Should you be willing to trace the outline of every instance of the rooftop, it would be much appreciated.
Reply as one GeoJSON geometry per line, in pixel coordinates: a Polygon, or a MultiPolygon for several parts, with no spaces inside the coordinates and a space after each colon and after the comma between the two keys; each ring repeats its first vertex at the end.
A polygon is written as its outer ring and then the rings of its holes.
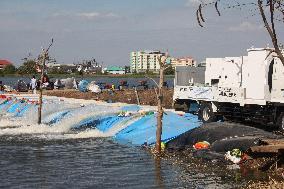
{"type": "Polygon", "coordinates": [[[109,66],[111,67],[107,67],[107,71],[124,71],[125,69],[121,67],[117,66],[109,66]]]}
{"type": "Polygon", "coordinates": [[[0,65],[11,65],[12,63],[10,61],[6,60],[0,60],[0,65]]]}

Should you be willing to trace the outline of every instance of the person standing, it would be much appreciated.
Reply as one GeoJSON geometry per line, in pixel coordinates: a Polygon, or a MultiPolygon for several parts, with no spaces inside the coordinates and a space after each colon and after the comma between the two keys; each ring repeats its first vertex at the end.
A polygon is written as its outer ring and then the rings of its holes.
{"type": "Polygon", "coordinates": [[[33,89],[33,94],[36,94],[37,81],[34,75],[31,80],[31,84],[30,82],[31,86],[32,91],[33,89]]]}
{"type": "Polygon", "coordinates": [[[0,94],[4,92],[4,87],[2,81],[0,81],[0,94]]]}

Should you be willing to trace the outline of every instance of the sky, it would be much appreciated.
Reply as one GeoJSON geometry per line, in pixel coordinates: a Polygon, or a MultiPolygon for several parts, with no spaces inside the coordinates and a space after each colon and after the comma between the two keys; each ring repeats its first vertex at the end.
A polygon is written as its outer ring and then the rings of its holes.
{"type": "MultiPolygon", "coordinates": [[[[115,65],[129,65],[130,51],[153,50],[169,51],[170,56],[177,57],[192,56],[199,62],[208,57],[240,56],[246,54],[246,49],[253,47],[266,47],[271,42],[259,16],[252,6],[248,6],[241,9],[228,9],[227,5],[220,6],[221,16],[219,17],[213,7],[204,7],[203,14],[206,20],[202,29],[198,24],[196,18],[196,12],[199,0],[71,0],[0,0],[0,59],[8,59],[18,66],[23,63],[22,59],[31,54],[34,58],[41,52],[41,48],[47,47],[53,37],[55,42],[50,51],[50,56],[56,59],[58,63],[68,64],[94,58],[104,66],[115,65]]],[[[280,37],[284,37],[283,23],[278,29],[280,37]]],[[[232,5],[237,0],[232,0],[232,5]]],[[[280,41],[284,40],[279,37],[280,41]]]]}

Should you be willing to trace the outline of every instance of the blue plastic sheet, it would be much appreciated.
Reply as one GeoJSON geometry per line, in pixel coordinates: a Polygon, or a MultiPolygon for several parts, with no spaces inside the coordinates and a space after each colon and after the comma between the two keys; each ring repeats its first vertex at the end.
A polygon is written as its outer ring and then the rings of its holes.
{"type": "Polygon", "coordinates": [[[89,83],[87,80],[81,80],[78,85],[78,88],[80,92],[87,92],[87,87],[89,83]]]}

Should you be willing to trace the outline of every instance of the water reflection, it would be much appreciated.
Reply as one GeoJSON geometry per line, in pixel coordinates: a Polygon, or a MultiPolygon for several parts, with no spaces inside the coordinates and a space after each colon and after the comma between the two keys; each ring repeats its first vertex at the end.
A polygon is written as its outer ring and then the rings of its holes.
{"type": "Polygon", "coordinates": [[[162,173],[161,168],[161,157],[159,156],[155,156],[154,158],[155,166],[155,170],[156,184],[158,187],[159,188],[165,188],[163,181],[162,173]]]}

